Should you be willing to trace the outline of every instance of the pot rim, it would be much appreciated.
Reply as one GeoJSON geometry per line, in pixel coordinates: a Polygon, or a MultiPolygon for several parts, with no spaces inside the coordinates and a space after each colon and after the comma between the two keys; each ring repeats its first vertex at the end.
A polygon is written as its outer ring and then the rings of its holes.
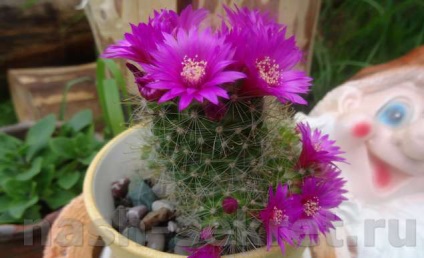
{"type": "MultiPolygon", "coordinates": [[[[89,216],[92,221],[97,231],[104,240],[111,245],[115,244],[126,250],[130,253],[134,255],[142,254],[146,257],[151,257],[153,258],[165,256],[171,258],[183,258],[187,256],[159,251],[158,251],[139,244],[125,237],[111,226],[100,212],[96,205],[93,188],[93,181],[97,171],[97,168],[107,153],[124,139],[136,131],[143,128],[143,127],[139,125],[129,128],[115,137],[104,146],[93,159],[86,173],[83,188],[83,194],[85,206],[89,216]],[[131,243],[125,246],[120,246],[119,243],[131,243]]],[[[269,253],[274,253],[281,252],[280,247],[274,243],[268,251],[266,246],[246,252],[222,256],[222,258],[227,258],[231,257],[234,258],[263,257],[264,252],[269,253]]],[[[290,253],[290,247],[286,245],[286,254],[290,253]]],[[[294,249],[301,249],[304,247],[298,247],[294,249]]]]}

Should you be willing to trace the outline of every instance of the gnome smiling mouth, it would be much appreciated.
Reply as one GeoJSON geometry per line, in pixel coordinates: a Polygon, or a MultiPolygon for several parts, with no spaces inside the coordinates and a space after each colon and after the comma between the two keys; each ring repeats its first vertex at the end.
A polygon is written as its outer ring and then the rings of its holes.
{"type": "Polygon", "coordinates": [[[372,180],[375,186],[379,189],[385,192],[389,192],[400,186],[406,182],[411,176],[405,173],[394,167],[375,155],[369,151],[369,161],[373,171],[372,180]]]}

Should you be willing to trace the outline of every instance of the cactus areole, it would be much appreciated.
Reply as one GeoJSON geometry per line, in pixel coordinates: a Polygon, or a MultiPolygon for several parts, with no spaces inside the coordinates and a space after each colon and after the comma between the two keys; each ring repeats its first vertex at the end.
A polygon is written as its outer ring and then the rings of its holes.
{"type": "Polygon", "coordinates": [[[176,205],[179,227],[178,235],[191,240],[191,245],[187,246],[191,257],[212,257],[249,251],[262,246],[269,246],[276,240],[284,254],[286,245],[299,246],[306,238],[315,243],[319,234],[326,234],[338,218],[331,210],[339,205],[344,199],[344,183],[334,162],[344,161],[339,148],[326,136],[304,124],[296,124],[292,118],[291,103],[307,104],[300,95],[308,92],[312,81],[305,73],[294,68],[302,59],[302,54],[296,45],[294,37],[286,38],[286,26],[277,23],[266,13],[245,8],[225,8],[226,14],[219,29],[213,29],[204,21],[208,14],[206,10],[193,10],[190,5],[179,15],[173,11],[163,10],[154,13],[147,23],[132,26],[132,32],[126,34],[124,39],[106,49],[102,57],[126,59],[140,91],[142,107],[141,114],[150,125],[152,133],[150,148],[142,148],[142,157],[148,160],[152,170],[157,170],[155,179],[173,190],[168,199],[176,205]]]}

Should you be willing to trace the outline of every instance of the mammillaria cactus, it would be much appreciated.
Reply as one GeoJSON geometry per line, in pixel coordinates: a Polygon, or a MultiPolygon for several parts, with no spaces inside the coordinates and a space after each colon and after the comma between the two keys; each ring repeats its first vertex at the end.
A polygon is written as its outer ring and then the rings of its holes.
{"type": "Polygon", "coordinates": [[[102,56],[112,58],[125,58],[135,63],[126,65],[133,73],[146,107],[142,114],[150,119],[155,160],[149,160],[163,168],[163,172],[157,180],[163,185],[172,185],[173,191],[167,198],[176,204],[180,236],[191,239],[188,249],[192,252],[191,257],[210,257],[247,251],[265,245],[269,247],[275,237],[283,252],[285,244],[297,246],[306,238],[316,241],[319,233],[327,233],[338,217],[329,210],[336,207],[344,200],[343,181],[334,162],[344,160],[339,156],[341,152],[328,137],[310,129],[307,124],[294,124],[290,103],[307,104],[300,95],[309,91],[311,78],[293,68],[302,58],[302,52],[296,47],[294,37],[286,38],[286,28],[270,18],[268,14],[246,9],[226,9],[227,18],[223,18],[222,26],[216,31],[204,23],[207,13],[204,9],[194,11],[189,6],[179,15],[172,11],[162,10],[154,14],[147,24],[132,25],[132,32],[125,35],[125,39],[108,48],[102,56]]]}

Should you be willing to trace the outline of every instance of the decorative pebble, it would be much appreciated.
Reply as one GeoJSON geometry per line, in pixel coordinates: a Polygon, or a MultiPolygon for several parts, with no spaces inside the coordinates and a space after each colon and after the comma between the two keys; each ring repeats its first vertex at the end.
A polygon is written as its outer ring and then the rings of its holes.
{"type": "Polygon", "coordinates": [[[116,199],[124,198],[127,194],[128,193],[128,189],[130,182],[131,181],[127,178],[123,178],[121,179],[113,182],[111,186],[111,188],[112,196],[116,199]]]}
{"type": "Polygon", "coordinates": [[[169,193],[168,192],[168,188],[166,184],[159,182],[152,187],[152,191],[154,192],[157,197],[161,198],[165,198],[167,197],[169,193]]]}
{"type": "Polygon", "coordinates": [[[139,225],[139,228],[144,231],[150,230],[153,227],[163,222],[169,221],[174,215],[175,214],[168,209],[166,208],[162,208],[156,211],[153,211],[147,214],[142,220],[139,225]]]}
{"type": "Polygon", "coordinates": [[[187,247],[191,246],[192,243],[191,240],[187,239],[182,239],[180,238],[176,240],[175,243],[174,253],[176,254],[185,255],[189,255],[189,252],[187,251],[187,247]]]}
{"type": "Polygon", "coordinates": [[[133,207],[129,209],[126,215],[127,215],[128,222],[130,226],[135,227],[137,227],[139,224],[142,218],[147,214],[148,210],[146,206],[145,205],[141,205],[139,206],[133,207]]]}
{"type": "Polygon", "coordinates": [[[115,207],[122,206],[127,207],[131,207],[133,206],[132,201],[128,198],[118,198],[120,199],[115,199],[114,204],[115,202],[115,207]]]}
{"type": "Polygon", "coordinates": [[[112,226],[119,231],[121,231],[125,229],[128,225],[128,220],[126,214],[128,210],[129,209],[123,206],[118,206],[113,213],[112,218],[112,226]]]}
{"type": "Polygon", "coordinates": [[[152,192],[151,188],[142,180],[138,179],[140,180],[132,180],[129,185],[128,197],[130,198],[134,206],[136,206],[145,205],[150,211],[152,208],[152,203],[157,199],[156,195],[152,192]]]}
{"type": "Polygon", "coordinates": [[[160,251],[164,251],[165,247],[165,235],[161,233],[154,233],[150,231],[146,233],[147,247],[160,251]]]}
{"type": "Polygon", "coordinates": [[[141,245],[145,245],[146,243],[146,236],[145,232],[142,232],[139,228],[135,227],[127,227],[123,232],[122,234],[131,240],[141,245]]]}
{"type": "Polygon", "coordinates": [[[176,232],[178,228],[177,224],[173,221],[169,221],[167,227],[168,231],[174,233],[172,232],[176,232]]]}
{"type": "Polygon", "coordinates": [[[174,205],[170,202],[166,200],[158,200],[154,202],[153,202],[152,206],[152,210],[155,211],[162,209],[160,208],[165,208],[171,211],[174,211],[175,209],[174,205]]]}

